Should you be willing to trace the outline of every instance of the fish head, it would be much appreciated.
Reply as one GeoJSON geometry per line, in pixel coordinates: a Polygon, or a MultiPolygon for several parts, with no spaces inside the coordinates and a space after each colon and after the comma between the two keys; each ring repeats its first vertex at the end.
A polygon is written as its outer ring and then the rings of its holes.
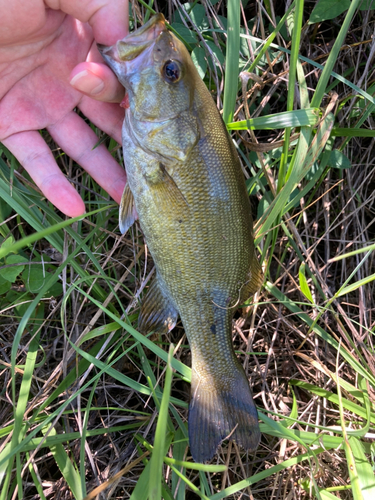
{"type": "Polygon", "coordinates": [[[165,121],[175,118],[181,113],[190,109],[192,105],[194,92],[194,79],[196,71],[188,52],[183,43],[166,28],[163,14],[156,14],[145,25],[110,47],[98,45],[99,50],[107,63],[115,73],[128,94],[130,111],[138,121],[165,121]]]}

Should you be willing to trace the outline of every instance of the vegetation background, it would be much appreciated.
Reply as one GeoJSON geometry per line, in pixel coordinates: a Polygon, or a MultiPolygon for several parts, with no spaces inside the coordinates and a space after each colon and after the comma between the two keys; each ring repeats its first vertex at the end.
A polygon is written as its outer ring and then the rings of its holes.
{"type": "MultiPolygon", "coordinates": [[[[136,330],[139,305],[153,275],[153,265],[137,223],[124,237],[118,233],[118,209],[88,175],[49,140],[50,147],[65,174],[75,184],[86,203],[88,213],[83,220],[67,220],[46,201],[14,157],[2,146],[0,169],[0,500],[23,499],[211,499],[375,499],[375,358],[374,353],[375,311],[374,284],[375,215],[374,128],[375,98],[375,2],[368,0],[273,1],[269,0],[196,0],[192,2],[134,0],[131,5],[131,27],[140,26],[155,11],[161,11],[191,51],[194,61],[220,109],[237,146],[254,209],[256,243],[265,274],[263,289],[237,311],[233,328],[233,343],[248,375],[259,411],[263,439],[256,453],[250,456],[231,442],[225,442],[211,464],[194,464],[189,453],[186,424],[190,374],[190,352],[180,324],[166,337],[140,335],[136,330]]],[[[94,129],[120,162],[122,153],[114,142],[94,129]]]]}

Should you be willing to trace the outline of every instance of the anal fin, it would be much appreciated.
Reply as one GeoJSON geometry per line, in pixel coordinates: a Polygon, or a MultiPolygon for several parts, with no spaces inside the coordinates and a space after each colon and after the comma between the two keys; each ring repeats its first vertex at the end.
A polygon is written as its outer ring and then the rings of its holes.
{"type": "Polygon", "coordinates": [[[135,221],[138,219],[138,215],[135,206],[134,198],[128,183],[127,183],[124,189],[123,194],[121,200],[119,211],[119,227],[122,234],[125,234],[135,221]]]}
{"type": "Polygon", "coordinates": [[[163,289],[159,281],[158,276],[156,276],[150,287],[142,306],[138,321],[138,328],[142,333],[146,334],[152,331],[160,333],[166,333],[175,327],[178,316],[178,312],[168,295],[163,289]]]}

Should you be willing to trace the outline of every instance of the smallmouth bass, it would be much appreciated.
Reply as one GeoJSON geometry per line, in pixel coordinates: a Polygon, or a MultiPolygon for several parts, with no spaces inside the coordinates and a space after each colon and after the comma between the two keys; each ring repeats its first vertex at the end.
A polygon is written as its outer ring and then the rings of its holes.
{"type": "Polygon", "coordinates": [[[156,276],[148,291],[139,316],[139,330],[145,334],[152,331],[167,332],[174,327],[180,315],[192,352],[192,375],[188,425],[190,448],[194,461],[203,462],[212,459],[221,441],[229,436],[250,452],[256,449],[260,439],[257,411],[254,405],[247,377],[233,350],[232,341],[232,320],[235,306],[255,292],[262,281],[261,271],[254,253],[251,209],[237,153],[211,96],[195,67],[185,46],[166,28],[163,15],[157,14],[142,27],[110,47],[98,46],[101,53],[127,91],[124,101],[125,115],[122,132],[125,166],[128,179],[120,207],[120,229],[124,234],[138,217],[156,267],[156,276]]]}

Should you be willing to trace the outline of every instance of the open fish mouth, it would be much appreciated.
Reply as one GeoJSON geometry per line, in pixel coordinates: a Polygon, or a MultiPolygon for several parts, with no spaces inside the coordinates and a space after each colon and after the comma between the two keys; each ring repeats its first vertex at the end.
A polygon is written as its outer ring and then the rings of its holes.
{"type": "Polygon", "coordinates": [[[157,14],[150,19],[147,23],[140,28],[126,36],[124,39],[120,40],[113,46],[108,46],[97,44],[99,51],[107,62],[110,59],[119,63],[121,62],[132,61],[153,44],[160,34],[167,30],[165,23],[165,17],[161,14],[157,14]]]}
{"type": "Polygon", "coordinates": [[[110,47],[98,45],[99,50],[105,61],[114,72],[125,89],[127,97],[120,105],[129,110],[132,117],[139,121],[156,122],[165,122],[178,116],[181,112],[190,109],[192,93],[187,91],[184,79],[186,74],[185,65],[189,65],[189,55],[183,44],[168,31],[163,14],[158,14],[150,19],[147,23],[110,47]],[[167,90],[167,85],[172,90],[167,90]]]}

